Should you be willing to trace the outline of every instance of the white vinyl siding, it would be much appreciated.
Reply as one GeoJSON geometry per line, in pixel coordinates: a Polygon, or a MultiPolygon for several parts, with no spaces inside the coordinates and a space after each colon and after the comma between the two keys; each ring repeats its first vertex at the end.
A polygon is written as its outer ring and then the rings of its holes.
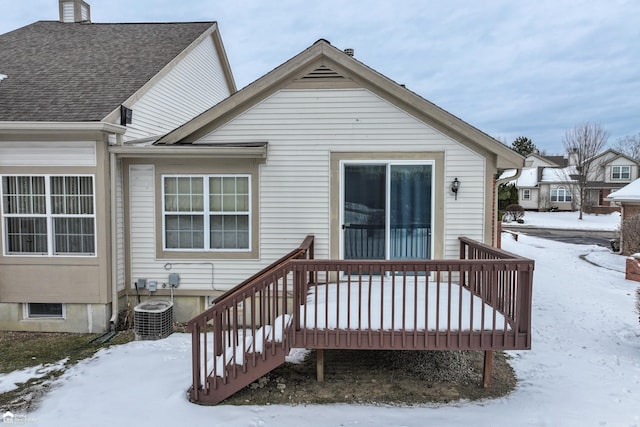
{"type": "Polygon", "coordinates": [[[230,95],[229,90],[221,62],[211,37],[207,37],[181,60],[147,92],[142,95],[136,102],[128,106],[133,112],[133,119],[131,124],[127,125],[127,130],[124,136],[125,140],[162,135],[180,126],[219,102],[230,95]]]}
{"type": "MultiPolygon", "coordinates": [[[[168,282],[168,273],[180,273],[181,288],[207,290],[213,291],[220,272],[217,265],[212,262],[204,261],[157,259],[155,255],[156,239],[162,239],[161,235],[155,236],[155,212],[156,208],[154,200],[154,167],[150,165],[130,165],[129,170],[129,221],[131,226],[130,239],[131,284],[141,278],[157,281],[161,283],[168,282]]],[[[157,209],[161,209],[161,204],[159,200],[157,209]]]]}
{"type": "Polygon", "coordinates": [[[445,152],[445,182],[437,183],[445,188],[445,257],[458,257],[458,236],[462,235],[481,240],[484,236],[486,166],[482,157],[364,89],[328,89],[324,90],[282,90],[214,132],[201,138],[200,142],[221,142],[265,140],[269,142],[268,162],[261,169],[260,213],[261,225],[261,254],[271,260],[282,255],[283,237],[291,238],[290,247],[299,242],[306,234],[313,233],[316,237],[316,253],[318,257],[328,256],[329,222],[331,214],[336,214],[338,207],[329,206],[329,155],[331,151],[354,152],[445,152]],[[450,184],[456,176],[462,184],[456,201],[450,190],[450,184]]]}
{"type": "Polygon", "coordinates": [[[0,166],[96,166],[96,141],[82,141],[66,142],[46,141],[41,142],[33,141],[0,141],[0,166]]]}
{"type": "Polygon", "coordinates": [[[444,193],[445,206],[433,206],[444,211],[444,257],[457,259],[459,251],[458,237],[462,235],[479,240],[484,239],[486,186],[486,167],[485,158],[451,139],[364,89],[327,89],[322,90],[283,90],[271,96],[214,132],[198,141],[204,143],[227,142],[268,141],[268,159],[260,168],[259,210],[260,232],[260,260],[213,260],[212,263],[156,260],[154,240],[163,237],[154,235],[154,209],[162,209],[162,201],[153,204],[153,167],[145,165],[131,166],[131,228],[132,280],[141,277],[166,281],[165,265],[169,264],[179,273],[186,289],[228,289],[296,247],[309,234],[315,235],[315,258],[328,258],[331,216],[338,216],[339,206],[330,206],[330,152],[444,152],[444,182],[434,181],[444,193]],[[456,176],[462,184],[456,201],[450,189],[450,184],[456,176]]]}

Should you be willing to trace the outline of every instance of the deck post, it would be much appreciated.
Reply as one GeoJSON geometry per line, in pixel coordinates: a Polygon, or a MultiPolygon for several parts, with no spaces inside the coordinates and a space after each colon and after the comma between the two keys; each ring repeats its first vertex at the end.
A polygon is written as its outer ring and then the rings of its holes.
{"type": "Polygon", "coordinates": [[[324,382],[324,349],[318,348],[320,349],[316,349],[316,355],[317,375],[317,382],[322,383],[324,382]]]}
{"type": "Polygon", "coordinates": [[[491,379],[493,363],[493,350],[486,350],[484,353],[484,359],[483,382],[483,388],[489,388],[491,383],[491,379]]]}

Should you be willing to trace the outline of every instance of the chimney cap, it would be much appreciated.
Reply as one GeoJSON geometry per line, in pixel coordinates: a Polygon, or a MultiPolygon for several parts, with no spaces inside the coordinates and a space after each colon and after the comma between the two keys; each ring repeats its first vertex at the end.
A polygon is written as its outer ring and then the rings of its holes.
{"type": "Polygon", "coordinates": [[[354,49],[352,48],[346,48],[345,50],[344,48],[344,53],[351,57],[355,56],[354,55],[354,49]]]}

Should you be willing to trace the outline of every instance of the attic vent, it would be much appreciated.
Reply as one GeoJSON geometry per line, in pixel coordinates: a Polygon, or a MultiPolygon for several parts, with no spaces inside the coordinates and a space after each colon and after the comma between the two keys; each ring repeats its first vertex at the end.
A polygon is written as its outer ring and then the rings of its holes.
{"type": "Polygon", "coordinates": [[[74,22],[74,3],[72,2],[66,2],[62,4],[63,10],[63,12],[62,21],[66,23],[73,22],[74,22]]]}
{"type": "Polygon", "coordinates": [[[343,79],[345,78],[333,70],[323,65],[308,74],[304,76],[302,80],[306,80],[331,79],[343,79]]]}
{"type": "Polygon", "coordinates": [[[81,17],[82,21],[88,21],[89,19],[89,11],[87,6],[83,5],[81,5],[81,17]]]}
{"type": "Polygon", "coordinates": [[[60,21],[66,23],[90,22],[90,5],[83,0],[59,0],[60,21]]]}

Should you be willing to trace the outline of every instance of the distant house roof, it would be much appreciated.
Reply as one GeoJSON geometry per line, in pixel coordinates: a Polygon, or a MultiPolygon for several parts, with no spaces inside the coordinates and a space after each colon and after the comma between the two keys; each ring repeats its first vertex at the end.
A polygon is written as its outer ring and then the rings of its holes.
{"type": "Polygon", "coordinates": [[[568,159],[563,156],[543,156],[543,158],[551,162],[556,164],[561,167],[565,167],[568,163],[568,159]]]}
{"type": "Polygon", "coordinates": [[[0,82],[0,121],[35,121],[68,122],[100,121],[139,89],[201,35],[215,24],[214,22],[190,23],[150,23],[128,24],[64,23],[56,21],[40,21],[0,36],[0,73],[8,76],[0,82]]]}
{"type": "Polygon", "coordinates": [[[640,202],[640,179],[636,179],[636,180],[630,183],[618,190],[609,194],[605,199],[606,200],[620,202],[630,201],[635,202],[640,202]]]}
{"type": "Polygon", "coordinates": [[[520,176],[516,181],[516,186],[520,188],[531,187],[536,187],[538,184],[538,167],[532,168],[523,168],[520,176]]]}
{"type": "Polygon", "coordinates": [[[575,180],[570,177],[576,174],[575,166],[569,166],[565,168],[543,168],[542,173],[541,182],[550,182],[571,183],[575,183],[575,180]]]}

